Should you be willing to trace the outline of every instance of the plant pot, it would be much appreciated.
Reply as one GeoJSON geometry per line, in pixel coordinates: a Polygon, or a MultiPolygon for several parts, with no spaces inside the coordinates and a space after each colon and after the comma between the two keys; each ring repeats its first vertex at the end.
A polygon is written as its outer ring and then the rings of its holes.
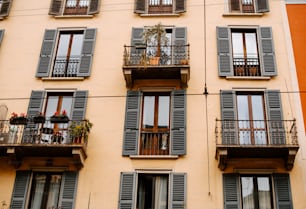
{"type": "Polygon", "coordinates": [[[50,122],[53,123],[68,123],[69,122],[69,118],[66,116],[51,116],[50,118],[50,122]]]}
{"type": "Polygon", "coordinates": [[[257,67],[251,67],[250,66],[249,71],[250,76],[256,76],[257,74],[257,67]]]}
{"type": "Polygon", "coordinates": [[[158,65],[159,63],[160,57],[151,57],[149,60],[149,64],[152,65],[158,65]]]}
{"type": "Polygon", "coordinates": [[[186,59],[182,59],[181,61],[180,59],[180,64],[183,65],[188,65],[188,60],[186,59]]]}
{"type": "Polygon", "coordinates": [[[36,116],[34,117],[33,118],[33,122],[36,123],[45,123],[45,117],[43,116],[36,116]]]}
{"type": "Polygon", "coordinates": [[[244,67],[236,67],[235,70],[235,75],[238,76],[245,76],[245,71],[244,67]]]}
{"type": "Polygon", "coordinates": [[[13,125],[26,125],[27,123],[27,118],[23,117],[15,117],[10,119],[10,124],[13,125]]]}

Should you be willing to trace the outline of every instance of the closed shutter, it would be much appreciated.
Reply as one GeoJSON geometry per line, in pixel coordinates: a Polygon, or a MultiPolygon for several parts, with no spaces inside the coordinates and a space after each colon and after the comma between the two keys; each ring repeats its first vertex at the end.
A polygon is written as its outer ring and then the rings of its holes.
{"type": "Polygon", "coordinates": [[[239,178],[237,174],[224,174],[223,177],[223,185],[224,205],[224,209],[240,209],[240,204],[239,185],[239,178]]]}
{"type": "Polygon", "coordinates": [[[145,11],[146,0],[135,0],[134,12],[137,13],[141,14],[146,12],[145,11]]]}
{"type": "Polygon", "coordinates": [[[62,9],[64,0],[52,0],[51,3],[49,10],[49,15],[61,15],[61,11],[62,9]]]}
{"type": "Polygon", "coordinates": [[[17,171],[13,190],[12,198],[11,200],[10,209],[22,209],[26,208],[26,205],[25,205],[27,198],[27,193],[30,181],[31,172],[29,171],[17,171]]]}
{"type": "Polygon", "coordinates": [[[64,172],[64,173],[61,185],[61,189],[59,199],[59,207],[63,209],[74,209],[75,205],[75,200],[77,189],[78,172],[64,172]]]}
{"type": "Polygon", "coordinates": [[[217,46],[218,62],[219,76],[232,76],[233,74],[233,65],[230,46],[231,45],[230,40],[230,32],[227,27],[217,27],[217,46]]]}
{"type": "Polygon", "coordinates": [[[100,1],[101,0],[91,0],[90,3],[89,7],[88,14],[90,14],[90,15],[99,13],[100,1]]]}
{"type": "Polygon", "coordinates": [[[274,179],[274,186],[276,201],[276,208],[279,209],[293,209],[293,207],[291,193],[290,179],[288,174],[275,174],[273,175],[274,179]]]}
{"type": "Polygon", "coordinates": [[[123,154],[124,156],[131,155],[136,155],[137,153],[138,148],[139,126],[139,120],[140,104],[141,92],[139,91],[128,91],[127,94],[126,103],[126,107],[125,122],[124,129],[123,150],[123,154]]]}
{"type": "Polygon", "coordinates": [[[266,90],[265,92],[266,106],[268,115],[269,123],[269,129],[270,143],[273,144],[285,144],[285,131],[283,121],[280,92],[277,90],[266,90]]]}
{"type": "Polygon", "coordinates": [[[171,134],[170,132],[171,138],[171,154],[174,155],[185,155],[186,153],[186,90],[174,90],[171,96],[172,100],[171,105],[171,134]]]}
{"type": "Polygon", "coordinates": [[[1,30],[0,31],[0,45],[1,45],[4,34],[5,30],[3,29],[1,30]]]}
{"type": "Polygon", "coordinates": [[[57,31],[55,30],[46,30],[44,36],[44,38],[41,50],[40,55],[39,63],[36,75],[36,77],[48,77],[51,65],[52,56],[55,43],[56,35],[57,31]]]}
{"type": "Polygon", "coordinates": [[[141,60],[143,55],[145,51],[146,50],[142,47],[143,48],[138,48],[137,46],[146,44],[143,39],[142,34],[144,30],[144,28],[132,28],[132,36],[130,54],[130,64],[135,65],[136,65],[140,64],[142,60],[141,60]]]}
{"type": "Polygon", "coordinates": [[[92,62],[94,46],[96,37],[96,29],[86,29],[85,32],[83,43],[81,58],[80,65],[79,69],[78,76],[89,76],[90,74],[92,62]]]}
{"type": "Polygon", "coordinates": [[[186,207],[186,174],[184,173],[171,173],[170,178],[171,176],[171,181],[170,189],[171,187],[170,194],[170,204],[172,209],[185,209],[186,207]]]}
{"type": "Polygon", "coordinates": [[[175,3],[175,12],[178,13],[182,13],[186,11],[186,0],[176,0],[175,3]]]}
{"type": "Polygon", "coordinates": [[[221,106],[222,126],[222,144],[238,144],[237,129],[237,125],[236,121],[237,117],[236,110],[236,103],[235,92],[231,90],[224,90],[226,91],[221,91],[221,106]]]}
{"type": "Polygon", "coordinates": [[[257,0],[257,12],[263,13],[265,12],[269,12],[269,5],[268,0],[257,0]]]}
{"type": "Polygon", "coordinates": [[[174,43],[174,64],[180,64],[180,60],[184,59],[188,59],[187,54],[186,46],[187,38],[187,29],[184,27],[176,27],[178,28],[174,28],[174,38],[175,36],[174,43]]]}
{"type": "Polygon", "coordinates": [[[2,4],[0,8],[0,17],[4,17],[8,16],[9,12],[12,2],[12,0],[2,0],[2,4]]]}
{"type": "Polygon", "coordinates": [[[264,76],[276,76],[277,74],[275,58],[275,54],[273,42],[272,33],[272,28],[270,27],[261,27],[260,30],[260,41],[262,52],[262,58],[263,68],[262,72],[264,76]]]}
{"type": "Polygon", "coordinates": [[[120,182],[120,187],[119,202],[118,209],[134,209],[135,190],[136,174],[137,173],[121,173],[120,182]]]}
{"type": "Polygon", "coordinates": [[[72,108],[72,117],[71,119],[76,121],[80,121],[84,119],[85,117],[86,107],[88,95],[88,91],[76,91],[74,94],[74,100],[72,108]]]}

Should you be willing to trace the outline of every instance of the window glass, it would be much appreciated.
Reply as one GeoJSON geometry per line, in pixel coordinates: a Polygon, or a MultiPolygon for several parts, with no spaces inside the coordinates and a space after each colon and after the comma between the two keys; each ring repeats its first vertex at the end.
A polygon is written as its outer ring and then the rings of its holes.
{"type": "Polygon", "coordinates": [[[246,50],[247,58],[257,58],[258,56],[257,47],[256,34],[254,33],[245,33],[246,45],[246,50]]]}
{"type": "Polygon", "coordinates": [[[233,53],[233,57],[236,58],[243,58],[244,56],[243,44],[243,40],[242,33],[233,32],[232,35],[232,39],[233,53]]]}
{"type": "Polygon", "coordinates": [[[170,104],[170,97],[168,96],[160,96],[159,99],[159,104],[158,111],[159,109],[158,116],[158,128],[169,128],[169,122],[170,104]]]}
{"type": "Polygon", "coordinates": [[[82,44],[83,42],[83,36],[85,35],[81,34],[74,34],[73,37],[71,49],[71,55],[73,56],[77,55],[81,55],[82,44]]]}
{"type": "Polygon", "coordinates": [[[154,124],[154,119],[155,101],[155,97],[153,96],[146,96],[144,97],[143,114],[143,128],[153,128],[154,124]]]}

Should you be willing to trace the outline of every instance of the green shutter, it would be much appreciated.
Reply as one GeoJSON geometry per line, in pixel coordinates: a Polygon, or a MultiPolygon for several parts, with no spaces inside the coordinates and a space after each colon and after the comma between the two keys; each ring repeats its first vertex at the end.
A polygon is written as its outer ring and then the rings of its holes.
{"type": "Polygon", "coordinates": [[[146,0],[135,0],[134,12],[136,13],[140,13],[139,14],[145,13],[146,0]]]}
{"type": "Polygon", "coordinates": [[[86,107],[88,95],[88,91],[76,91],[74,94],[74,100],[72,108],[72,114],[71,119],[77,121],[83,120],[85,117],[86,107]]]}
{"type": "Polygon", "coordinates": [[[175,38],[173,43],[174,45],[174,64],[180,64],[180,60],[184,59],[188,59],[187,54],[186,45],[185,47],[187,40],[187,29],[184,27],[177,27],[175,28],[174,29],[174,36],[175,38]]]}
{"type": "Polygon", "coordinates": [[[135,190],[136,174],[137,173],[121,173],[120,181],[120,185],[119,202],[118,209],[134,209],[135,190]]]}
{"type": "Polygon", "coordinates": [[[237,130],[237,126],[236,122],[237,118],[236,109],[236,102],[235,92],[231,90],[223,90],[220,95],[221,99],[221,106],[222,126],[222,143],[225,144],[238,144],[237,130]]]}
{"type": "Polygon", "coordinates": [[[262,68],[263,68],[262,72],[264,76],[276,76],[277,74],[275,58],[275,54],[273,42],[272,33],[272,28],[270,27],[260,27],[260,42],[262,51],[261,56],[262,54],[262,68]]]}
{"type": "Polygon", "coordinates": [[[269,5],[268,0],[259,0],[255,1],[257,2],[257,12],[263,13],[265,12],[269,12],[269,5]]]}
{"type": "Polygon", "coordinates": [[[240,204],[239,185],[239,176],[236,174],[224,174],[223,177],[223,185],[224,205],[224,209],[240,209],[240,204]]]}
{"type": "Polygon", "coordinates": [[[12,0],[2,0],[2,4],[0,8],[0,17],[4,17],[8,16],[12,2],[12,0]]]}
{"type": "Polygon", "coordinates": [[[226,27],[217,27],[217,46],[218,62],[219,76],[232,76],[233,74],[233,64],[231,55],[231,51],[230,46],[231,46],[230,39],[230,32],[228,28],[226,27]]]}
{"type": "Polygon", "coordinates": [[[276,208],[279,209],[293,209],[292,198],[291,196],[290,179],[288,174],[275,174],[273,175],[274,179],[274,185],[276,204],[276,208]]]}
{"type": "Polygon", "coordinates": [[[186,173],[171,173],[170,178],[171,185],[170,186],[170,202],[171,208],[176,209],[185,209],[186,207],[186,173]]]}
{"type": "Polygon", "coordinates": [[[172,97],[171,106],[171,131],[170,135],[171,139],[171,154],[174,155],[185,155],[186,153],[186,90],[175,90],[172,92],[171,99],[172,97]]]}
{"type": "Polygon", "coordinates": [[[80,65],[78,73],[78,76],[88,76],[90,75],[92,62],[94,46],[96,37],[96,29],[86,29],[85,31],[83,43],[81,58],[80,65]]]}
{"type": "Polygon", "coordinates": [[[186,0],[176,0],[175,3],[175,12],[178,13],[182,13],[186,11],[186,0]]]}
{"type": "Polygon", "coordinates": [[[36,75],[36,77],[48,77],[51,66],[51,62],[54,48],[57,31],[55,30],[48,30],[48,29],[45,31],[44,38],[41,50],[40,55],[39,63],[36,75]]]}
{"type": "Polygon", "coordinates": [[[51,3],[49,10],[49,15],[61,15],[61,11],[63,6],[63,0],[52,0],[51,3]]]}
{"type": "Polygon", "coordinates": [[[78,172],[65,172],[64,173],[61,185],[61,189],[59,199],[59,205],[57,205],[63,209],[74,209],[75,205],[75,200],[77,189],[78,172]]]}
{"type": "Polygon", "coordinates": [[[29,171],[17,171],[14,185],[12,197],[10,207],[10,209],[22,209],[26,208],[27,193],[30,181],[31,172],[29,171]]]}
{"type": "Polygon", "coordinates": [[[3,29],[1,29],[0,32],[0,45],[1,45],[4,34],[5,30],[3,29]]]}
{"type": "Polygon", "coordinates": [[[100,1],[101,0],[91,0],[90,3],[89,7],[88,14],[90,14],[90,15],[99,13],[100,1]]]}
{"type": "Polygon", "coordinates": [[[143,48],[139,48],[136,46],[141,45],[147,44],[143,41],[142,34],[144,30],[144,28],[132,28],[132,36],[130,52],[130,64],[137,65],[140,63],[145,49],[143,48]]]}

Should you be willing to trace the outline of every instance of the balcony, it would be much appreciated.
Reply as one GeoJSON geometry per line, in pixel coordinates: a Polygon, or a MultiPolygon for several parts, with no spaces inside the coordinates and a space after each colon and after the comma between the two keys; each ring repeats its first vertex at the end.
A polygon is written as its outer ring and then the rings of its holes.
{"type": "Polygon", "coordinates": [[[73,164],[76,168],[80,169],[84,166],[84,162],[87,157],[86,149],[87,145],[87,137],[82,129],[77,138],[74,134],[73,128],[76,124],[79,128],[86,121],[70,121],[67,123],[51,123],[49,119],[42,123],[37,124],[28,119],[27,125],[12,125],[8,120],[0,121],[0,157],[8,157],[9,163],[14,165],[17,169],[27,158],[34,158],[45,159],[49,163],[57,159],[66,159],[69,164],[73,164]]]}
{"type": "Polygon", "coordinates": [[[123,72],[126,82],[126,87],[131,88],[135,80],[152,79],[162,79],[179,80],[181,85],[183,88],[187,87],[187,83],[189,79],[190,75],[189,54],[189,45],[169,45],[161,46],[161,50],[158,50],[156,46],[137,45],[133,46],[124,46],[124,55],[123,72]],[[156,57],[156,51],[160,51],[160,57],[156,57]]]}
{"type": "Polygon", "coordinates": [[[241,167],[253,168],[256,166],[263,166],[268,163],[273,164],[274,160],[278,161],[280,160],[284,162],[284,169],[291,170],[294,164],[295,157],[299,148],[297,137],[297,129],[295,120],[270,121],[268,120],[217,120],[216,121],[215,133],[216,141],[216,158],[218,161],[218,167],[222,170],[224,170],[230,162],[232,164],[236,163],[241,167]],[[253,163],[256,158],[256,163],[250,165],[250,159],[253,163]]]}

